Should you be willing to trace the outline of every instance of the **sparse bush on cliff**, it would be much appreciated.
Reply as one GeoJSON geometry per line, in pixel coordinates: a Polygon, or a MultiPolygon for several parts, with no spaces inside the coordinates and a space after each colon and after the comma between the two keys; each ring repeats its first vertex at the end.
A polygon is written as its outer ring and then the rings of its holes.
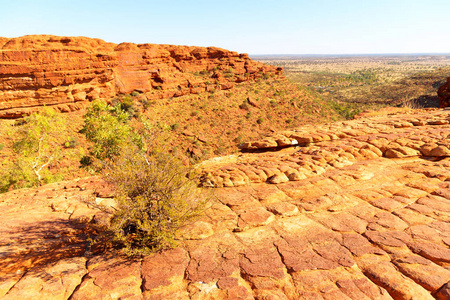
{"type": "Polygon", "coordinates": [[[178,229],[202,213],[207,199],[202,196],[193,181],[188,178],[189,170],[174,156],[165,149],[164,133],[156,126],[152,126],[144,120],[137,120],[129,121],[127,113],[100,101],[94,101],[86,114],[84,131],[87,137],[93,144],[91,149],[92,159],[95,165],[100,168],[107,181],[115,185],[117,206],[113,213],[109,227],[103,233],[113,244],[123,246],[127,254],[144,254],[175,246],[175,234],[178,229]]]}
{"type": "Polygon", "coordinates": [[[248,100],[247,102],[247,100],[243,100],[245,101],[239,105],[239,108],[245,110],[249,110],[248,100]]]}
{"type": "Polygon", "coordinates": [[[134,103],[132,98],[129,96],[124,96],[122,99],[121,104],[121,108],[126,111],[129,112],[129,109],[133,107],[134,103]]]}

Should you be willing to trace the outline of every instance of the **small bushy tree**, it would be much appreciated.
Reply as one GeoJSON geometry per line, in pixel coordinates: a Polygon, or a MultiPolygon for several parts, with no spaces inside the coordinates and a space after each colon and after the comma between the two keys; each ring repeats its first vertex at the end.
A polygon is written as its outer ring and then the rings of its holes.
{"type": "Polygon", "coordinates": [[[144,120],[129,121],[129,114],[118,107],[112,107],[100,101],[94,101],[86,114],[84,131],[87,137],[93,144],[91,150],[93,159],[107,180],[115,186],[117,207],[112,216],[109,227],[104,233],[114,242],[124,246],[128,254],[143,254],[173,247],[175,243],[175,234],[178,229],[201,214],[205,206],[207,198],[201,195],[195,184],[188,177],[189,171],[180,161],[165,149],[164,144],[163,134],[144,120]]]}
{"type": "Polygon", "coordinates": [[[120,103],[115,106],[109,106],[106,102],[99,100],[95,100],[90,105],[85,116],[85,124],[82,130],[88,140],[92,142],[90,150],[90,155],[99,160],[108,160],[116,156],[118,156],[122,148],[126,146],[130,137],[135,136],[129,122],[129,115],[126,111],[122,109],[120,103]]]}
{"type": "Polygon", "coordinates": [[[115,241],[119,242],[125,246],[128,252],[133,254],[137,252],[144,253],[151,252],[166,248],[172,248],[175,244],[175,233],[180,227],[201,214],[205,204],[205,200],[193,182],[186,177],[188,170],[182,165],[180,161],[165,151],[157,147],[151,149],[143,149],[133,146],[124,148],[122,154],[112,163],[108,164],[105,173],[109,181],[115,185],[117,190],[116,199],[119,209],[115,212],[111,222],[110,229],[114,236],[115,241]]]}
{"type": "Polygon", "coordinates": [[[13,185],[22,181],[22,186],[30,186],[34,185],[38,186],[45,182],[51,181],[52,176],[48,170],[49,166],[58,159],[61,149],[61,144],[63,140],[60,133],[64,131],[65,125],[64,119],[56,112],[50,108],[44,107],[40,112],[31,114],[30,116],[24,118],[24,122],[19,128],[16,133],[16,140],[13,146],[14,150],[18,155],[10,174],[14,176],[10,178],[10,184],[13,185]]]}

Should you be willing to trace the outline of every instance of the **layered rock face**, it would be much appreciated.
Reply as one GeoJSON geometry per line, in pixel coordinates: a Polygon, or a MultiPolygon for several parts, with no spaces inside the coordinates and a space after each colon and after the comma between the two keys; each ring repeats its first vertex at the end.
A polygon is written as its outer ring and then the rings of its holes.
{"type": "Polygon", "coordinates": [[[450,77],[447,78],[447,83],[446,83],[439,88],[437,93],[438,93],[440,108],[442,108],[450,106],[450,77]]]}
{"type": "Polygon", "coordinates": [[[80,109],[87,101],[99,98],[106,98],[122,93],[137,91],[145,93],[149,100],[167,98],[206,91],[232,88],[234,84],[266,76],[280,75],[283,70],[251,60],[248,55],[213,47],[204,48],[200,47],[124,43],[120,44],[108,43],[102,40],[83,37],[63,37],[44,35],[13,38],[0,38],[0,118],[10,118],[19,117],[34,110],[39,106],[48,105],[56,106],[61,112],[80,109]]]}

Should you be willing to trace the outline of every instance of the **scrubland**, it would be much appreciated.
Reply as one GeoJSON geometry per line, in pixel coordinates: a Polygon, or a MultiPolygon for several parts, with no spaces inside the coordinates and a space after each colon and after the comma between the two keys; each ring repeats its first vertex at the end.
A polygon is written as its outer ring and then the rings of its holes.
{"type": "Polygon", "coordinates": [[[387,105],[400,105],[405,104],[420,107],[437,106],[436,89],[445,82],[446,77],[450,76],[450,55],[377,55],[375,56],[332,56],[310,57],[273,57],[263,56],[255,58],[266,63],[281,66],[285,69],[286,76],[293,82],[306,86],[322,94],[325,98],[338,103],[356,103],[361,108],[377,108],[387,105]]]}

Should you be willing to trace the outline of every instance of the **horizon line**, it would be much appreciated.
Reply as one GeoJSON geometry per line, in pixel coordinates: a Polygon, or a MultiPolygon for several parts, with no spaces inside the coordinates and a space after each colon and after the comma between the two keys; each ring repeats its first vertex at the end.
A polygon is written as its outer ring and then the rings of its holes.
{"type": "Polygon", "coordinates": [[[404,53],[398,52],[394,52],[392,53],[340,53],[322,54],[324,53],[316,54],[262,54],[247,54],[250,56],[300,56],[298,57],[305,56],[402,56],[400,55],[407,56],[411,56],[440,55],[450,55],[450,52],[413,52],[409,53],[409,52],[404,53]]]}

